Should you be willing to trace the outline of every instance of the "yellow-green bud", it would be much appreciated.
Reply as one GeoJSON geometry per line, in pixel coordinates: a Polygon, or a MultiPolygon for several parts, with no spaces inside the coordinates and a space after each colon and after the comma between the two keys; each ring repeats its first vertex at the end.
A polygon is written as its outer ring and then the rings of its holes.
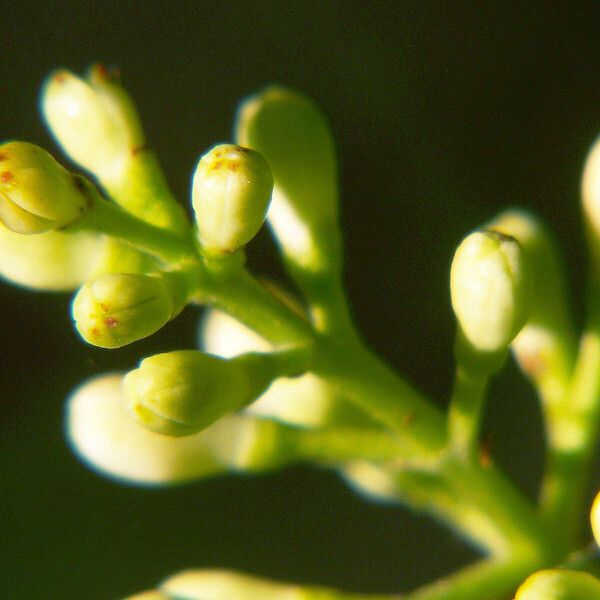
{"type": "Polygon", "coordinates": [[[9,230],[22,234],[36,234],[61,228],[78,220],[86,211],[90,203],[85,188],[79,178],[70,173],[54,160],[52,156],[40,147],[24,142],[8,142],[0,146],[0,220],[9,230]]]}
{"type": "Polygon", "coordinates": [[[275,184],[272,203],[268,215],[269,222],[286,258],[294,268],[311,273],[335,271],[342,267],[338,225],[338,200],[337,163],[332,135],[326,119],[316,105],[306,97],[292,90],[274,86],[268,88],[244,101],[239,108],[236,124],[236,140],[241,144],[257,150],[263,154],[271,167],[275,184]]]}
{"type": "Polygon", "coordinates": [[[590,150],[584,167],[581,188],[584,215],[585,215],[594,268],[597,277],[600,269],[600,138],[598,138],[590,150]]]}
{"type": "Polygon", "coordinates": [[[590,514],[590,519],[592,531],[597,545],[600,547],[600,493],[598,493],[595,498],[592,507],[590,514]]]}
{"type": "Polygon", "coordinates": [[[120,168],[122,161],[134,151],[143,148],[145,141],[138,115],[132,101],[126,92],[117,82],[114,74],[101,65],[93,65],[86,78],[80,78],[66,70],[60,70],[50,75],[43,89],[41,102],[44,115],[50,130],[71,159],[86,169],[102,178],[110,178],[111,171],[120,168]]]}
{"type": "Polygon", "coordinates": [[[530,283],[527,262],[520,244],[512,237],[490,230],[485,230],[468,235],[459,246],[454,257],[451,270],[451,293],[452,305],[463,335],[475,351],[483,353],[497,353],[506,349],[528,319],[530,305],[530,283]]]}
{"type": "Polygon", "coordinates": [[[192,188],[192,203],[195,212],[200,241],[203,248],[209,253],[231,253],[242,247],[254,237],[262,225],[270,202],[273,185],[273,180],[269,166],[263,157],[257,152],[234,145],[224,144],[215,147],[201,157],[194,174],[192,188]]]}
{"type": "Polygon", "coordinates": [[[561,569],[549,569],[536,572],[524,581],[516,593],[515,600],[591,600],[600,597],[600,580],[586,572],[561,569]]]}
{"type": "Polygon", "coordinates": [[[306,586],[280,582],[276,582],[236,572],[221,570],[202,569],[186,571],[176,574],[163,582],[161,589],[174,597],[192,600],[334,600],[340,596],[339,592],[320,587],[306,586]]]}
{"type": "Polygon", "coordinates": [[[73,392],[67,404],[65,429],[70,443],[77,455],[89,466],[106,476],[134,484],[159,485],[176,484],[223,472],[225,468],[213,458],[204,441],[204,433],[184,438],[169,438],[150,431],[136,422],[126,410],[122,387],[123,376],[119,374],[107,374],[92,379],[84,383],[73,392]]]}
{"type": "Polygon", "coordinates": [[[143,360],[138,368],[125,376],[124,386],[128,408],[140,423],[152,430],[169,436],[183,436],[192,434],[204,429],[220,418],[245,406],[257,398],[269,384],[273,377],[268,368],[263,370],[259,355],[245,355],[231,360],[227,360],[196,351],[177,351],[155,355],[143,360]]]}
{"type": "Polygon", "coordinates": [[[157,331],[176,315],[183,306],[185,297],[181,292],[182,282],[174,275],[167,274],[155,275],[125,274],[119,273],[104,276],[83,286],[75,296],[72,307],[72,313],[77,329],[84,340],[96,346],[107,348],[118,348],[148,336],[157,331]]]}

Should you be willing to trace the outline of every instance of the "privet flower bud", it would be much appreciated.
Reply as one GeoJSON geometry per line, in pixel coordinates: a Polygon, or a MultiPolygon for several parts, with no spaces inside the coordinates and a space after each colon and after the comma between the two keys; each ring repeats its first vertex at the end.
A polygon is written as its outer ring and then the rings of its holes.
{"type": "Polygon", "coordinates": [[[563,569],[549,569],[536,572],[525,580],[516,593],[515,600],[590,600],[594,598],[600,598],[600,582],[597,578],[586,572],[563,569]]]}
{"type": "Polygon", "coordinates": [[[590,515],[591,526],[594,537],[596,543],[600,548],[600,493],[598,493],[595,498],[592,507],[590,515]]]}
{"type": "Polygon", "coordinates": [[[131,99],[109,71],[101,65],[96,65],[91,68],[87,78],[80,78],[66,70],[60,70],[50,75],[42,92],[42,109],[50,130],[71,159],[86,169],[102,178],[110,177],[110,172],[120,166],[121,161],[135,149],[143,147],[145,142],[138,115],[131,99]]]}
{"type": "Polygon", "coordinates": [[[89,380],[76,389],[69,399],[66,411],[66,430],[69,441],[77,455],[92,468],[111,478],[116,478],[132,484],[162,485],[175,484],[223,472],[224,468],[212,456],[205,443],[202,433],[184,438],[169,438],[150,431],[136,422],[126,410],[123,395],[122,384],[123,376],[119,374],[107,374],[89,380]]]}
{"type": "Polygon", "coordinates": [[[258,397],[270,383],[272,376],[268,369],[263,369],[259,355],[246,355],[230,360],[226,360],[197,351],[176,351],[156,355],[143,360],[138,368],[127,374],[124,381],[124,387],[128,408],[140,423],[152,430],[169,436],[183,436],[192,434],[204,429],[220,418],[245,406],[258,397]]]}
{"type": "Polygon", "coordinates": [[[600,269],[600,138],[595,141],[588,155],[584,168],[581,186],[581,190],[584,214],[588,231],[589,239],[593,261],[594,269],[597,273],[600,269]]]}
{"type": "Polygon", "coordinates": [[[332,600],[340,596],[339,592],[315,586],[306,587],[288,583],[271,581],[257,577],[225,570],[202,569],[186,571],[177,574],[164,581],[160,589],[173,597],[191,600],[332,600]]]}
{"type": "Polygon", "coordinates": [[[337,164],[331,131],[322,113],[309,99],[294,91],[280,87],[270,87],[249,98],[241,105],[237,115],[236,136],[238,143],[261,152],[271,167],[275,184],[272,204],[267,217],[287,259],[296,267],[311,272],[327,271],[340,266],[337,244],[338,226],[338,201],[337,164]]]}
{"type": "Polygon", "coordinates": [[[118,348],[148,336],[157,331],[179,312],[185,302],[185,296],[182,292],[183,283],[173,274],[149,275],[117,273],[104,276],[83,286],[74,298],[72,309],[72,313],[77,329],[84,340],[96,346],[107,348],[118,348]]]}
{"type": "Polygon", "coordinates": [[[55,161],[53,157],[40,147],[24,142],[11,142],[0,145],[0,220],[8,229],[20,234],[36,234],[61,228],[79,219],[88,209],[89,199],[79,178],[70,173],[55,161]]]}
{"type": "Polygon", "coordinates": [[[252,239],[263,224],[272,193],[273,180],[269,166],[263,157],[257,152],[234,145],[224,144],[217,146],[201,157],[193,177],[192,192],[192,204],[195,212],[200,241],[204,249],[210,253],[231,253],[242,247],[252,239]]]}
{"type": "Polygon", "coordinates": [[[506,349],[527,320],[530,306],[530,285],[526,258],[518,242],[512,237],[490,230],[485,230],[470,234],[459,246],[454,257],[451,270],[451,293],[452,305],[463,334],[477,352],[496,353],[506,349]]]}

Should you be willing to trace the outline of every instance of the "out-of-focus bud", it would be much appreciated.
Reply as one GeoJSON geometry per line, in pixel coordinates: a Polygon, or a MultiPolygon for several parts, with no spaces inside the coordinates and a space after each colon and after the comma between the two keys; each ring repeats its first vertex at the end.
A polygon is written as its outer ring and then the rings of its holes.
{"type": "Polygon", "coordinates": [[[110,173],[115,169],[120,169],[120,164],[134,149],[144,147],[145,140],[137,113],[132,101],[111,72],[101,65],[93,65],[87,78],[80,78],[66,70],[60,70],[51,74],[43,88],[41,102],[43,113],[51,131],[59,143],[72,160],[102,179],[111,177],[110,173]]]}
{"type": "Polygon", "coordinates": [[[476,353],[494,354],[505,351],[528,319],[530,307],[530,281],[528,264],[522,248],[515,238],[491,230],[483,230],[470,234],[459,246],[454,257],[451,270],[451,293],[452,305],[462,333],[476,353]]]}
{"type": "Polygon", "coordinates": [[[200,431],[227,414],[232,413],[254,401],[266,388],[275,377],[269,365],[269,355],[246,355],[227,360],[197,351],[177,351],[155,355],[143,360],[138,368],[132,371],[125,377],[124,386],[128,408],[138,421],[151,430],[170,436],[186,436],[200,431]]]}
{"type": "Polygon", "coordinates": [[[524,581],[516,593],[515,600],[590,600],[594,598],[600,598],[600,581],[589,573],[564,569],[550,569],[536,572],[524,581]]]}
{"type": "Polygon", "coordinates": [[[129,596],[124,600],[172,600],[172,596],[170,596],[165,593],[155,590],[151,590],[139,593],[133,596],[129,596]]]}
{"type": "Polygon", "coordinates": [[[220,420],[204,431],[206,443],[215,458],[230,470],[237,471],[261,472],[281,468],[294,458],[294,436],[287,435],[289,428],[269,419],[265,419],[246,414],[236,414],[220,420]]]}
{"type": "Polygon", "coordinates": [[[365,497],[370,501],[375,501],[385,503],[399,503],[400,499],[393,475],[385,470],[380,466],[367,461],[355,461],[346,465],[340,469],[340,473],[357,494],[365,497]]]}
{"type": "Polygon", "coordinates": [[[213,458],[204,441],[203,433],[183,438],[169,438],[150,431],[133,420],[125,407],[122,386],[123,377],[119,373],[100,376],[86,382],[74,391],[68,402],[66,412],[66,433],[71,445],[78,456],[92,468],[109,477],[133,484],[156,485],[175,484],[213,475],[224,471],[224,467],[213,458]]]}
{"type": "MultiPolygon", "coordinates": [[[[322,426],[333,417],[335,400],[335,395],[322,379],[309,372],[299,377],[278,379],[254,402],[245,409],[254,415],[277,419],[287,423],[311,427],[322,426]]],[[[226,358],[231,358],[247,352],[268,352],[274,350],[270,344],[247,327],[229,315],[213,308],[205,312],[200,331],[200,347],[207,352],[226,358]]],[[[345,401],[344,406],[350,404],[345,401]]]]}
{"type": "Polygon", "coordinates": [[[306,587],[288,583],[274,582],[248,575],[231,571],[202,569],[186,571],[175,575],[163,582],[161,589],[168,594],[188,600],[324,600],[334,600],[339,597],[339,593],[320,587],[306,587]]]}
{"type": "Polygon", "coordinates": [[[146,275],[125,273],[107,275],[84,285],[73,299],[72,313],[77,329],[84,340],[93,345],[105,348],[118,348],[148,336],[160,329],[183,308],[185,301],[185,282],[176,274],[165,273],[154,275],[146,275]]]}
{"type": "Polygon", "coordinates": [[[598,138],[590,150],[584,168],[581,186],[581,190],[583,205],[583,210],[588,231],[588,237],[592,259],[592,267],[596,278],[600,277],[600,138],[598,138]]]}
{"type": "Polygon", "coordinates": [[[242,247],[254,237],[264,222],[273,187],[273,180],[269,166],[261,154],[253,150],[230,144],[223,144],[215,147],[201,157],[194,174],[192,188],[192,203],[195,212],[200,241],[204,250],[208,253],[215,254],[231,253],[242,247]]]}
{"type": "Polygon", "coordinates": [[[40,147],[24,142],[8,142],[0,146],[0,220],[9,230],[22,234],[34,234],[59,229],[76,221],[85,213],[90,203],[85,188],[78,177],[73,175],[56,162],[53,157],[40,147]]]}
{"type": "Polygon", "coordinates": [[[592,531],[597,545],[600,547],[600,493],[598,493],[595,498],[592,507],[590,514],[590,519],[592,531]]]}
{"type": "Polygon", "coordinates": [[[264,156],[272,169],[275,186],[268,219],[286,258],[295,268],[313,273],[336,271],[341,267],[341,251],[339,247],[337,165],[334,146],[329,126],[319,109],[307,98],[294,91],[279,87],[270,87],[244,101],[237,112],[236,133],[238,143],[257,150],[264,156]]]}

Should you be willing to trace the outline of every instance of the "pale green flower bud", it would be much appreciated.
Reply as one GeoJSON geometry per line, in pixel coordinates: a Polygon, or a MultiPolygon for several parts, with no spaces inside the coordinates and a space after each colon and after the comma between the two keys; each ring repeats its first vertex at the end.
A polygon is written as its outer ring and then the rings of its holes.
{"type": "Polygon", "coordinates": [[[77,329],[84,340],[93,345],[105,348],[118,348],[148,336],[162,327],[181,310],[185,302],[185,284],[174,274],[147,275],[118,273],[104,276],[83,286],[73,300],[72,313],[77,329]]]}
{"type": "Polygon", "coordinates": [[[469,235],[459,246],[454,257],[451,270],[451,293],[452,305],[460,326],[461,332],[476,352],[493,354],[504,351],[526,322],[529,315],[530,303],[530,282],[528,265],[522,249],[516,239],[491,230],[484,230],[469,235]]]}
{"type": "Polygon", "coordinates": [[[202,569],[186,571],[175,575],[163,582],[161,589],[170,595],[188,600],[334,600],[339,597],[339,593],[325,588],[292,584],[272,581],[236,572],[221,570],[202,569]]]}
{"type": "Polygon", "coordinates": [[[101,178],[111,178],[111,171],[121,169],[121,162],[135,150],[143,147],[145,143],[144,137],[138,116],[132,101],[110,72],[100,65],[96,65],[91,68],[87,79],[80,78],[65,70],[58,71],[50,75],[43,89],[41,102],[43,112],[50,130],[71,159],[83,167],[101,178]]]}
{"type": "Polygon", "coordinates": [[[600,597],[600,580],[586,572],[563,569],[549,569],[536,572],[525,580],[516,593],[515,600],[591,600],[600,597]]]}
{"type": "Polygon", "coordinates": [[[52,156],[38,146],[24,142],[8,142],[0,146],[0,220],[9,230],[22,234],[34,234],[58,229],[77,221],[87,210],[90,202],[84,186],[79,178],[73,175],[56,162],[52,156]]]}
{"type": "Polygon", "coordinates": [[[597,545],[600,547],[600,493],[598,493],[595,498],[592,507],[590,515],[590,519],[592,531],[597,545]]]}
{"type": "Polygon", "coordinates": [[[600,269],[600,138],[598,138],[590,150],[585,163],[581,185],[581,192],[583,204],[583,210],[586,221],[591,252],[593,260],[593,265],[596,277],[598,277],[600,269]]]}
{"type": "Polygon", "coordinates": [[[257,355],[246,355],[230,360],[223,359],[196,351],[177,351],[155,355],[143,360],[138,369],[132,371],[125,376],[124,386],[128,408],[140,423],[154,431],[172,436],[184,436],[198,432],[227,414],[232,413],[254,401],[265,389],[274,377],[268,365],[268,358],[257,355]]]}
{"type": "Polygon", "coordinates": [[[340,473],[356,493],[364,497],[369,501],[373,501],[385,503],[396,503],[400,502],[400,498],[393,473],[386,471],[379,465],[366,461],[355,461],[346,465],[340,469],[340,473]]]}
{"type": "Polygon", "coordinates": [[[202,433],[184,438],[169,438],[150,431],[132,419],[125,407],[122,386],[123,375],[109,373],[87,381],[74,391],[67,404],[65,429],[70,443],[76,453],[88,466],[106,476],[134,484],[158,485],[175,484],[213,475],[224,471],[224,467],[213,458],[205,443],[202,433]]]}
{"type": "Polygon", "coordinates": [[[341,264],[338,234],[338,199],[337,164],[331,132],[323,115],[310,100],[294,91],[279,87],[270,87],[246,100],[239,108],[236,125],[237,142],[261,152],[271,167],[275,184],[272,203],[268,215],[269,222],[286,257],[297,268],[313,273],[339,269],[341,264]]]}
{"type": "Polygon", "coordinates": [[[192,188],[192,203],[195,212],[200,241],[204,250],[210,253],[231,253],[242,247],[254,237],[264,222],[273,187],[273,180],[269,166],[263,157],[257,152],[234,145],[224,144],[215,147],[201,157],[194,174],[192,188]]]}

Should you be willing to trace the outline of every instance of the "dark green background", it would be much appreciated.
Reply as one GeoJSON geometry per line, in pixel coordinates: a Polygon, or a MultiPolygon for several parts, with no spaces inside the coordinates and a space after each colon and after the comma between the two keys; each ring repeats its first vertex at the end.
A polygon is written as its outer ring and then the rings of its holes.
{"type": "MultiPolygon", "coordinates": [[[[510,204],[530,207],[552,224],[570,270],[570,284],[578,319],[585,261],[578,202],[579,175],[586,151],[600,129],[600,8],[597,3],[413,2],[149,2],[100,3],[83,9],[72,3],[4,2],[0,14],[0,139],[27,139],[56,151],[36,110],[40,81],[57,65],[81,71],[93,60],[121,66],[126,84],[138,102],[149,139],[160,156],[176,193],[185,202],[192,167],[200,152],[229,137],[237,100],[273,81],[292,86],[315,98],[329,117],[338,143],[343,197],[342,218],[347,245],[347,281],[356,317],[371,345],[442,405],[452,380],[451,348],[454,326],[448,298],[448,268],[454,248],[464,234],[510,204]]],[[[333,474],[301,467],[259,478],[222,478],[168,491],[130,489],[102,479],[80,465],[68,450],[61,429],[64,396],[84,377],[107,370],[132,368],[141,355],[193,345],[197,315],[188,310],[159,335],[121,350],[107,352],[83,345],[71,330],[67,296],[36,294],[0,284],[1,391],[0,442],[0,594],[4,598],[109,599],[150,587],[172,572],[191,566],[225,566],[278,578],[335,585],[357,590],[401,591],[451,570],[475,554],[428,519],[400,508],[370,505],[356,497],[333,474]]],[[[511,364],[493,386],[487,419],[497,459],[529,493],[535,493],[542,456],[541,428],[533,395],[511,364]]],[[[265,232],[248,249],[255,270],[275,276],[281,272],[265,232]]]]}

